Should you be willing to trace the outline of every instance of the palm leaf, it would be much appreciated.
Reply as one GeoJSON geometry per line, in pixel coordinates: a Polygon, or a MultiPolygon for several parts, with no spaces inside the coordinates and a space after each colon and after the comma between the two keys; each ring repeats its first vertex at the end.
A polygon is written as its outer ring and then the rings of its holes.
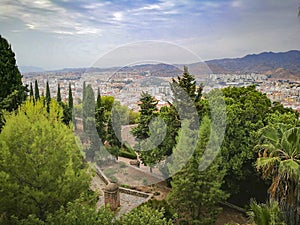
{"type": "Polygon", "coordinates": [[[299,164],[292,159],[288,159],[288,160],[281,161],[279,165],[279,173],[287,179],[290,178],[295,181],[297,181],[299,176],[299,164]]]}

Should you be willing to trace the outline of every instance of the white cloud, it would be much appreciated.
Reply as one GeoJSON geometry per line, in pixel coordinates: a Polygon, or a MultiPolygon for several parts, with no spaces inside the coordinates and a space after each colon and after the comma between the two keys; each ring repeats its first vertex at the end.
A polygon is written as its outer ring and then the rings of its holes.
{"type": "Polygon", "coordinates": [[[113,20],[120,21],[124,20],[123,19],[123,13],[121,12],[117,12],[113,13],[113,20]]]}

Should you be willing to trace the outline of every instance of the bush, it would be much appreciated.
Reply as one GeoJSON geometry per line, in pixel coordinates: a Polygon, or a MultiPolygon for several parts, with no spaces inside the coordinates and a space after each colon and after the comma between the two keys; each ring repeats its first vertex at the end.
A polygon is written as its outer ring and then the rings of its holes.
{"type": "Polygon", "coordinates": [[[119,152],[119,156],[122,157],[128,158],[131,159],[137,159],[137,155],[136,154],[133,150],[131,151],[130,152],[125,150],[126,149],[121,149],[119,152]]]}

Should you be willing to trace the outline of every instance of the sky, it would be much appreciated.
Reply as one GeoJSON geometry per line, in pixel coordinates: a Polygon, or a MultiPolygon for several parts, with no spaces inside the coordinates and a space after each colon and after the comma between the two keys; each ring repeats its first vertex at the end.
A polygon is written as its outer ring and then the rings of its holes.
{"type": "Polygon", "coordinates": [[[18,66],[32,66],[41,67],[48,70],[65,68],[90,67],[100,60],[106,58],[104,66],[121,66],[131,61],[138,60],[138,55],[145,59],[163,61],[174,63],[190,63],[201,60],[238,57],[266,51],[281,52],[300,49],[300,18],[297,17],[300,0],[178,0],[137,0],[133,1],[123,0],[118,1],[92,0],[0,0],[0,34],[10,42],[15,53],[18,66]],[[197,57],[189,57],[187,52],[197,57]],[[160,53],[165,56],[160,58],[160,53]],[[131,60],[121,61],[126,58],[131,60]]]}

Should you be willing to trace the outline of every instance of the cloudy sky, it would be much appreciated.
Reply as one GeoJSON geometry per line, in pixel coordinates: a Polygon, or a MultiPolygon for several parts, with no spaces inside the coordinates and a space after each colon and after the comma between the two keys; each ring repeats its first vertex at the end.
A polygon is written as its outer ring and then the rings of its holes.
{"type": "Polygon", "coordinates": [[[185,49],[195,54],[203,60],[232,57],[240,57],[250,53],[259,53],[265,51],[279,52],[294,49],[300,49],[300,18],[297,17],[300,0],[168,0],[113,0],[109,1],[101,0],[84,0],[80,1],[66,0],[0,0],[0,34],[10,41],[17,58],[18,65],[36,66],[46,69],[57,69],[69,67],[90,67],[100,58],[121,47],[122,51],[116,52],[117,58],[111,57],[107,65],[120,65],[120,58],[130,57],[130,47],[124,51],[124,46],[133,46],[135,42],[142,43],[132,54],[142,54],[155,49],[168,56],[170,61],[187,63],[190,59],[183,54],[176,53],[164,43],[161,48],[157,47],[150,48],[145,41],[152,41],[165,43],[185,49]]]}

